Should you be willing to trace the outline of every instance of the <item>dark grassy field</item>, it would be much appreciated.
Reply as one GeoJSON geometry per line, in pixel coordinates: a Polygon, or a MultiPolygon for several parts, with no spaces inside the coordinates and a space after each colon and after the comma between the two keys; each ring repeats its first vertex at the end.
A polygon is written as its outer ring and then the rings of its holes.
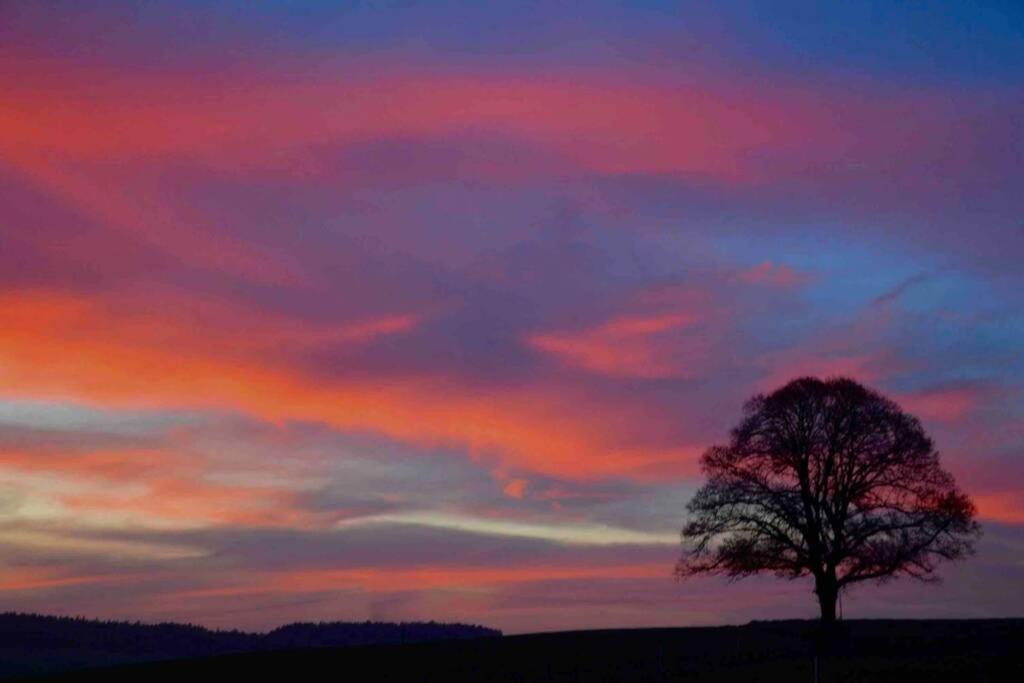
{"type": "Polygon", "coordinates": [[[265,633],[207,629],[200,626],[177,623],[146,624],[137,622],[111,621],[21,613],[2,613],[0,617],[0,680],[29,675],[56,674],[80,669],[237,654],[310,648],[415,643],[501,637],[501,631],[468,624],[428,622],[338,622],[292,623],[265,633]]]}
{"type": "MultiPolygon", "coordinates": [[[[622,630],[555,633],[461,641],[298,650],[234,655],[83,671],[58,678],[69,681],[188,681],[265,679],[288,680],[288,676],[322,676],[351,681],[623,681],[813,681],[814,622],[784,622],[759,622],[737,627],[622,630]]],[[[1024,619],[1005,620],[897,621],[847,621],[832,653],[820,659],[820,681],[987,681],[1024,680],[1024,619]]]]}

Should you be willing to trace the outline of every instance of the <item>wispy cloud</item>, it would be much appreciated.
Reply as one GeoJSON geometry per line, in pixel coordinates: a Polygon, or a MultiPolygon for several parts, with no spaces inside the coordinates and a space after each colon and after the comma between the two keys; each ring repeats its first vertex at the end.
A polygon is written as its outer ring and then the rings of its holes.
{"type": "Polygon", "coordinates": [[[575,545],[663,545],[678,546],[678,535],[674,533],[652,533],[591,524],[535,524],[496,519],[490,519],[428,510],[403,513],[378,515],[347,520],[339,524],[340,528],[368,525],[389,524],[423,526],[501,536],[508,536],[550,541],[575,545]]]}

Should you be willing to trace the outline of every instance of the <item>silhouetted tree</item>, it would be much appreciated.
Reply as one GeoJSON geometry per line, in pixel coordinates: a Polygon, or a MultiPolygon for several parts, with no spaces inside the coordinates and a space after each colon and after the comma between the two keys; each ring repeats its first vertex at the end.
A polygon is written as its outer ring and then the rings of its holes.
{"type": "Polygon", "coordinates": [[[688,518],[682,533],[684,553],[675,570],[679,578],[707,572],[737,578],[768,571],[785,578],[813,576],[823,622],[834,622],[838,593],[851,584],[871,580],[881,582],[900,576],[933,581],[938,561],[959,559],[973,552],[973,541],[980,533],[973,504],[939,463],[938,455],[917,419],[903,412],[895,403],[849,379],[800,378],[766,396],[758,394],[745,405],[745,415],[727,445],[710,447],[701,458],[707,481],[687,506],[688,518]]]}

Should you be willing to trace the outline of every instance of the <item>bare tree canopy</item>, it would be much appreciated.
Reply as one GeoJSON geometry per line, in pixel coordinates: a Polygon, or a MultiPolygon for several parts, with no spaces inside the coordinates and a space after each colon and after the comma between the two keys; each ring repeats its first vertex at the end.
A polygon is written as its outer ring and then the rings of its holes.
{"type": "Polygon", "coordinates": [[[687,506],[688,518],[682,533],[684,553],[675,570],[679,578],[707,572],[737,578],[767,571],[788,579],[813,575],[823,621],[834,621],[838,592],[856,582],[905,576],[933,581],[938,562],[968,556],[981,529],[975,521],[975,506],[940,465],[934,446],[916,418],[905,413],[893,402],[850,379],[799,378],[768,395],[757,395],[746,404],[744,418],[732,432],[728,445],[712,447],[703,454],[702,465],[708,480],[687,506]]]}

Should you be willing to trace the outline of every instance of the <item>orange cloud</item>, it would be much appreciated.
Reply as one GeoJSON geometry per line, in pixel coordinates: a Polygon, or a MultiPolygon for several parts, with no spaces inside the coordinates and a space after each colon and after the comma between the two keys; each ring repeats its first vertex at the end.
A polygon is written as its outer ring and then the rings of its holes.
{"type": "Polygon", "coordinates": [[[524,479],[513,479],[504,484],[502,491],[507,496],[516,499],[521,499],[525,496],[528,485],[528,481],[524,479]]]}
{"type": "Polygon", "coordinates": [[[86,512],[113,513],[138,519],[201,525],[222,524],[269,527],[297,527],[311,525],[311,515],[297,512],[291,504],[293,499],[289,492],[266,487],[260,488],[222,485],[205,482],[200,479],[166,477],[146,480],[143,493],[110,492],[102,494],[88,493],[62,496],[62,502],[73,512],[86,512]]]}
{"type": "Polygon", "coordinates": [[[6,332],[0,339],[0,380],[8,396],[66,398],[113,406],[234,410],[272,421],[295,419],[321,421],[342,429],[370,430],[415,443],[468,446],[476,453],[493,453],[515,466],[542,473],[587,478],[629,473],[634,469],[665,462],[664,445],[645,447],[651,438],[664,438],[664,426],[639,408],[603,406],[594,399],[581,404],[579,397],[533,385],[479,389],[463,388],[449,379],[429,376],[335,381],[309,375],[265,354],[246,352],[244,340],[238,354],[215,342],[228,334],[224,329],[200,328],[155,314],[138,316],[128,311],[111,311],[100,301],[49,293],[0,294],[0,324],[6,332]]]}
{"type": "Polygon", "coordinates": [[[107,518],[111,516],[141,524],[182,524],[189,525],[226,524],[299,527],[312,525],[315,515],[298,511],[293,492],[278,487],[231,485],[208,480],[202,459],[177,452],[139,451],[103,451],[76,453],[61,453],[0,451],[0,472],[20,472],[46,476],[30,487],[20,484],[34,496],[41,496],[58,503],[69,518],[81,519],[85,514],[107,518]]]}
{"type": "Polygon", "coordinates": [[[979,516],[983,519],[1010,524],[1024,524],[1024,491],[1005,491],[975,495],[973,499],[978,509],[979,516]]]}
{"type": "Polygon", "coordinates": [[[573,333],[538,333],[527,337],[527,343],[535,349],[558,356],[573,365],[602,374],[649,379],[685,375],[687,371],[666,349],[650,339],[658,334],[693,325],[695,318],[688,314],[664,314],[652,316],[616,318],[596,327],[573,333]]]}
{"type": "Polygon", "coordinates": [[[474,567],[430,566],[392,569],[371,567],[347,569],[302,570],[242,575],[229,585],[180,592],[174,595],[175,599],[236,596],[262,594],[312,593],[351,588],[357,588],[373,592],[389,592],[399,590],[424,590],[449,588],[468,589],[482,589],[503,584],[558,580],[606,578],[668,578],[669,574],[663,564],[632,564],[605,566],[557,566],[549,565],[510,567],[474,567]]]}
{"type": "Polygon", "coordinates": [[[93,575],[79,576],[70,574],[58,567],[44,566],[33,566],[29,567],[0,568],[0,593],[47,589],[66,586],[101,583],[120,581],[128,577],[121,575],[93,575]]]}
{"type": "Polygon", "coordinates": [[[6,450],[0,450],[0,467],[10,468],[28,472],[45,473],[49,472],[94,478],[117,482],[138,481],[157,471],[180,467],[184,459],[174,455],[153,451],[95,451],[68,453],[41,452],[37,451],[29,452],[6,450]]]}

